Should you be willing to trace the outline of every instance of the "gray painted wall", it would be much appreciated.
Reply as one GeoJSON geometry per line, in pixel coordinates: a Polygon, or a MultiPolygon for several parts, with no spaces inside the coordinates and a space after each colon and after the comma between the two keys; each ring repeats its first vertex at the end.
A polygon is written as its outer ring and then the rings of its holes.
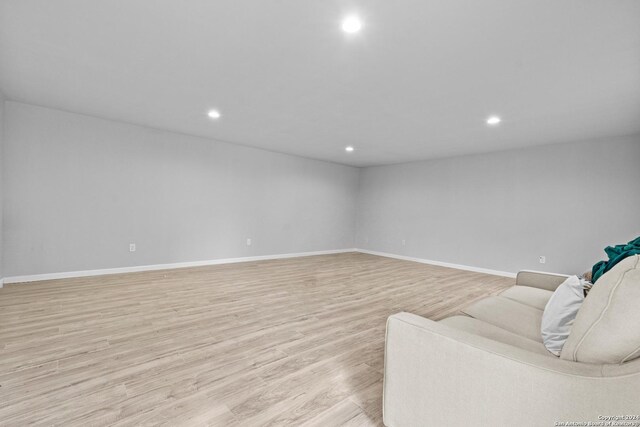
{"type": "Polygon", "coordinates": [[[2,93],[0,91],[0,280],[4,279],[4,270],[3,266],[4,262],[3,251],[4,242],[3,229],[3,208],[4,194],[3,190],[4,158],[3,154],[4,140],[4,125],[5,121],[4,117],[5,99],[2,93]]]}
{"type": "Polygon", "coordinates": [[[511,272],[527,269],[572,273],[582,273],[604,256],[603,248],[610,244],[625,242],[640,235],[640,136],[634,136],[493,153],[362,169],[360,179],[356,247],[420,258],[511,272]],[[543,266],[537,261],[540,255],[546,256],[547,262],[543,266]]]}
{"type": "Polygon", "coordinates": [[[4,277],[24,275],[358,247],[377,251],[511,272],[526,268],[579,274],[604,256],[603,246],[623,242],[640,234],[640,136],[615,138],[421,162],[358,169],[8,101],[4,105],[4,157],[0,159],[3,174],[4,236],[0,230],[0,257],[4,252],[4,277]],[[129,253],[128,243],[137,243],[137,252],[129,253]],[[545,266],[538,263],[539,254],[548,257],[545,266]]]}
{"type": "Polygon", "coordinates": [[[6,126],[5,155],[5,276],[13,276],[249,256],[349,248],[353,247],[358,169],[121,123],[8,101],[5,105],[6,126]],[[137,252],[129,253],[129,242],[136,242],[137,252]],[[253,240],[252,246],[246,246],[246,237],[253,240]]]}

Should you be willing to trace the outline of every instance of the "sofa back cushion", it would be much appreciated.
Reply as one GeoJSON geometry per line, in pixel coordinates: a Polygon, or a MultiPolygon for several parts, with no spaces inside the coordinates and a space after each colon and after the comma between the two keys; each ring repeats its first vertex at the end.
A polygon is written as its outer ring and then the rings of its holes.
{"type": "Polygon", "coordinates": [[[560,357],[564,359],[588,363],[622,363],[640,357],[640,254],[626,258],[600,278],[590,291],[578,313],[568,338],[562,350],[560,357]]]}

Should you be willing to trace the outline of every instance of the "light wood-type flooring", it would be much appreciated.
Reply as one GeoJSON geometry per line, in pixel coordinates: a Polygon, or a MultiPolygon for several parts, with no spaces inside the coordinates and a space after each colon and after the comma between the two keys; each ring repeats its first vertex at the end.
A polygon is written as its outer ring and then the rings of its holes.
{"type": "Polygon", "coordinates": [[[498,292],[513,284],[512,279],[357,253],[340,254],[61,280],[10,285],[0,290],[0,426],[44,425],[77,426],[107,425],[126,426],[184,425],[247,426],[278,425],[339,426],[382,425],[381,402],[385,321],[393,312],[408,311],[433,319],[445,318],[476,299],[498,292]]]}

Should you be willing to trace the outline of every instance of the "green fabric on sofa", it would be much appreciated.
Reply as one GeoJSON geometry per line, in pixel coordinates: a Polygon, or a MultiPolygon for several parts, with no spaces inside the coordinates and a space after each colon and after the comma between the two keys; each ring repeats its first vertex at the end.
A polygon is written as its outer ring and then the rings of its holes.
{"type": "Polygon", "coordinates": [[[640,254],[640,237],[639,237],[623,245],[610,246],[604,249],[609,258],[608,260],[599,262],[592,267],[592,283],[594,283],[605,273],[621,261],[630,256],[640,254]]]}

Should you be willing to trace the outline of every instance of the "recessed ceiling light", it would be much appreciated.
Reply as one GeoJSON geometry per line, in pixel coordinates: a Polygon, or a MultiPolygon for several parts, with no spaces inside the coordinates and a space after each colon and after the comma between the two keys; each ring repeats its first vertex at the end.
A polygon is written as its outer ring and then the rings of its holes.
{"type": "Polygon", "coordinates": [[[221,115],[219,111],[215,110],[211,110],[207,113],[209,117],[213,119],[217,119],[221,117],[221,115]]]}
{"type": "Polygon", "coordinates": [[[345,151],[348,152],[352,152],[354,151],[354,147],[352,146],[347,146],[346,148],[345,146],[345,151]]]}
{"type": "Polygon", "coordinates": [[[355,16],[356,15],[352,15],[344,18],[342,22],[342,28],[344,32],[349,33],[355,33],[359,32],[362,28],[363,24],[359,17],[355,16]]]}
{"type": "Polygon", "coordinates": [[[501,118],[497,116],[490,116],[486,121],[487,124],[490,125],[496,125],[500,123],[501,122],[501,118]]]}

